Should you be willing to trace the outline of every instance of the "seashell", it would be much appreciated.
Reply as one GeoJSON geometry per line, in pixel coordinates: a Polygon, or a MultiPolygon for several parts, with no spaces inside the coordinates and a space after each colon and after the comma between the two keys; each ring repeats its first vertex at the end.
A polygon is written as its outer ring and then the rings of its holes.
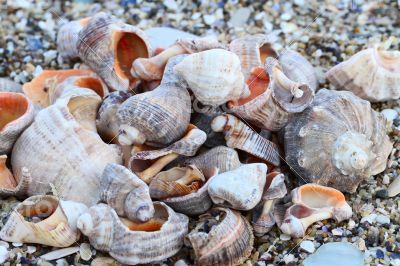
{"type": "Polygon", "coordinates": [[[370,103],[359,98],[350,92],[340,91],[334,91],[323,89],[318,92],[312,105],[288,124],[285,129],[285,142],[286,160],[294,171],[298,175],[306,182],[311,182],[332,187],[345,192],[355,192],[357,187],[364,178],[377,174],[385,170],[387,158],[391,151],[392,145],[385,131],[385,120],[382,115],[371,108],[370,103]]]}
{"type": "Polygon", "coordinates": [[[0,197],[4,197],[15,196],[19,197],[24,196],[27,192],[28,186],[31,182],[31,177],[27,169],[23,168],[21,172],[21,176],[17,180],[13,175],[7,167],[6,163],[7,159],[7,155],[0,155],[0,197]]]}
{"type": "Polygon", "coordinates": [[[145,30],[145,33],[148,37],[151,47],[156,48],[164,48],[164,49],[176,43],[177,40],[182,39],[194,39],[199,37],[195,35],[194,34],[168,27],[154,27],[145,30]]]}
{"type": "Polygon", "coordinates": [[[225,208],[213,208],[210,212],[200,216],[200,220],[196,227],[185,237],[194,249],[196,260],[196,265],[241,265],[250,256],[253,246],[254,238],[251,227],[247,220],[238,212],[225,208]]]}
{"type": "Polygon", "coordinates": [[[203,173],[207,172],[214,167],[218,169],[219,173],[222,173],[233,170],[237,168],[241,165],[238,154],[234,149],[224,146],[219,146],[211,149],[195,157],[185,159],[184,165],[188,165],[192,164],[199,168],[203,173]]]}
{"type": "Polygon", "coordinates": [[[111,89],[116,90],[131,90],[136,84],[138,80],[131,76],[130,69],[134,60],[137,58],[149,57],[152,53],[148,40],[144,32],[137,28],[131,25],[123,23],[104,13],[98,13],[90,19],[88,23],[79,33],[77,45],[77,50],[80,57],[88,66],[96,72],[111,89]]]}
{"type": "Polygon", "coordinates": [[[214,203],[238,210],[249,210],[254,208],[261,199],[266,180],[267,166],[262,163],[256,163],[252,164],[245,164],[234,170],[217,175],[211,180],[208,186],[208,192],[211,198],[214,203]]]}
{"type": "Polygon", "coordinates": [[[152,201],[150,197],[148,186],[133,173],[123,166],[115,164],[108,164],[105,168],[102,176],[100,185],[101,195],[101,199],[114,209],[119,216],[124,216],[133,221],[138,222],[145,222],[151,219],[154,214],[154,209],[152,201]]]}
{"type": "Polygon", "coordinates": [[[65,257],[78,252],[79,251],[79,247],[67,247],[69,248],[58,249],[45,254],[40,256],[41,259],[48,261],[57,260],[61,258],[65,257]]]}
{"type": "Polygon", "coordinates": [[[0,78],[0,92],[9,92],[22,93],[22,87],[20,84],[13,81],[7,78],[0,78]]]}
{"type": "Polygon", "coordinates": [[[107,163],[121,163],[120,149],[114,145],[106,145],[95,132],[89,131],[80,126],[69,112],[66,99],[60,99],[54,104],[39,112],[31,126],[26,129],[14,145],[11,159],[11,163],[16,180],[21,180],[24,167],[30,172],[32,182],[28,185],[27,194],[31,195],[44,194],[50,191],[53,184],[56,189],[62,189],[59,196],[65,199],[84,203],[90,206],[97,203],[100,198],[100,177],[107,163]]]}
{"type": "Polygon", "coordinates": [[[282,198],[287,195],[287,190],[284,181],[284,175],[278,172],[273,172],[267,175],[267,180],[272,179],[269,187],[265,190],[263,195],[261,204],[255,208],[253,215],[253,226],[254,232],[256,236],[261,236],[269,232],[275,223],[275,206],[278,200],[282,198]]]}
{"type": "Polygon", "coordinates": [[[387,196],[390,197],[394,197],[400,193],[400,178],[398,177],[396,177],[388,187],[387,192],[388,192],[387,196]]]}
{"type": "Polygon", "coordinates": [[[104,204],[99,204],[90,208],[88,213],[82,215],[78,221],[78,227],[84,235],[88,236],[91,244],[98,250],[109,252],[112,257],[122,263],[132,265],[157,262],[172,256],[178,252],[183,244],[183,239],[188,231],[188,225],[189,219],[183,214],[176,213],[169,207],[163,203],[154,202],[155,214],[153,218],[145,223],[136,223],[127,219],[118,217],[116,212],[110,207],[104,204]]]}
{"type": "Polygon", "coordinates": [[[355,54],[347,60],[331,68],[326,74],[327,79],[338,89],[351,91],[356,95],[371,102],[380,102],[400,98],[400,91],[399,87],[400,83],[400,51],[388,51],[379,47],[364,49],[363,50],[355,54]]]}
{"type": "Polygon", "coordinates": [[[161,80],[164,70],[165,66],[170,58],[177,55],[190,53],[188,54],[196,53],[207,50],[221,47],[216,38],[210,37],[203,37],[205,38],[183,39],[178,39],[175,44],[169,47],[157,55],[150,58],[139,58],[134,61],[132,66],[131,73],[133,77],[144,80],[148,81],[155,80],[161,80]]]}
{"type": "Polygon", "coordinates": [[[34,108],[31,102],[25,95],[21,93],[7,92],[0,92],[0,154],[5,154],[11,151],[13,146],[17,139],[20,135],[32,122],[34,118],[34,108]]]}
{"type": "Polygon", "coordinates": [[[280,162],[280,159],[278,147],[272,142],[262,137],[235,116],[229,114],[225,114],[216,117],[212,122],[211,127],[216,132],[223,132],[225,136],[226,143],[228,147],[240,149],[266,161],[276,166],[278,166],[280,162]]]}
{"type": "Polygon", "coordinates": [[[77,45],[79,38],[79,33],[88,23],[91,18],[92,17],[89,17],[78,20],[71,21],[61,26],[58,32],[57,39],[57,49],[59,53],[63,58],[70,59],[79,57],[77,49],[77,45]]]}
{"type": "Polygon", "coordinates": [[[185,55],[181,55],[172,58],[169,60],[164,73],[163,79],[159,87],[151,91],[135,95],[131,97],[122,104],[118,110],[117,114],[120,124],[120,134],[118,140],[122,145],[141,144],[145,142],[149,145],[154,146],[164,146],[172,143],[182,137],[189,124],[191,109],[191,103],[189,94],[187,90],[183,85],[181,80],[173,72],[173,67],[182,60],[185,55]]]}
{"type": "Polygon", "coordinates": [[[6,223],[0,232],[0,238],[5,241],[11,242],[30,243],[34,243],[57,247],[67,247],[73,244],[79,239],[80,233],[77,229],[77,220],[80,215],[87,211],[87,207],[83,204],[71,201],[58,200],[57,197],[46,195],[32,196],[16,206],[16,210],[12,211],[6,223]]]}
{"type": "Polygon", "coordinates": [[[293,205],[286,210],[286,212],[283,223],[280,225],[280,229],[286,234],[296,237],[303,237],[308,227],[317,221],[333,218],[339,222],[348,219],[352,216],[352,212],[351,208],[347,203],[343,194],[339,191],[333,188],[321,186],[316,184],[307,184],[295,189],[291,192],[293,205]]]}
{"type": "Polygon", "coordinates": [[[73,69],[71,70],[44,70],[41,74],[37,76],[30,82],[24,84],[22,88],[24,93],[35,105],[39,105],[41,107],[46,107],[50,105],[49,92],[54,90],[55,87],[69,77],[76,76],[86,76],[94,74],[91,70],[77,69],[73,69]]]}
{"type": "Polygon", "coordinates": [[[125,101],[132,96],[131,94],[126,92],[120,91],[115,91],[106,96],[103,101],[97,113],[97,117],[96,122],[97,130],[99,134],[102,138],[104,140],[108,143],[117,143],[118,137],[117,139],[119,129],[119,125],[116,113],[121,104],[125,101]]]}
{"type": "Polygon", "coordinates": [[[180,155],[187,156],[193,156],[205,141],[206,140],[206,136],[204,132],[196,128],[192,125],[190,125],[185,136],[181,139],[167,147],[157,150],[146,150],[146,147],[142,146],[137,148],[133,153],[130,160],[129,165],[132,171],[136,173],[140,178],[148,184],[150,183],[152,178],[164,168],[168,164],[174,160],[180,155]]]}
{"type": "Polygon", "coordinates": [[[180,63],[175,66],[174,71],[185,80],[197,99],[202,103],[206,105],[218,106],[231,100],[235,100],[249,95],[249,91],[241,71],[240,61],[237,55],[226,50],[220,49],[213,49],[189,55],[183,59],[180,63]]]}

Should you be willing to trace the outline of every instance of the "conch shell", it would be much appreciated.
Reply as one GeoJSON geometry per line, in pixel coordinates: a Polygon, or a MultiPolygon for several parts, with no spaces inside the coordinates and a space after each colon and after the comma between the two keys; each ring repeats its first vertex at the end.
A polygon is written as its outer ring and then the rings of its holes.
{"type": "Polygon", "coordinates": [[[234,170],[220,174],[212,178],[208,186],[208,192],[212,200],[216,204],[221,205],[238,210],[248,210],[252,209],[260,202],[266,181],[267,167],[264,163],[254,163],[252,164],[245,164],[234,170]]]}
{"type": "Polygon", "coordinates": [[[352,216],[352,212],[351,208],[347,203],[343,194],[339,191],[335,189],[314,184],[307,184],[292,190],[292,199],[293,205],[286,210],[286,212],[283,223],[280,225],[280,229],[286,234],[296,237],[303,237],[308,227],[313,223],[321,220],[333,218],[339,222],[348,219],[352,216]]]}
{"type": "Polygon", "coordinates": [[[0,92],[11,92],[22,93],[22,87],[20,84],[13,81],[7,78],[0,78],[0,92]]]}
{"type": "Polygon", "coordinates": [[[196,265],[240,265],[250,256],[253,246],[254,238],[251,227],[247,220],[239,213],[225,208],[213,208],[210,212],[200,216],[200,220],[196,227],[185,237],[194,250],[196,258],[196,265]]]}
{"type": "Polygon", "coordinates": [[[353,93],[344,91],[334,91],[323,89],[318,91],[315,99],[311,106],[292,120],[285,128],[285,142],[286,160],[296,173],[306,182],[311,182],[332,187],[345,192],[353,193],[364,178],[377,174],[385,170],[387,158],[392,150],[392,145],[385,131],[385,120],[382,114],[376,112],[371,108],[370,103],[357,97],[353,93]]]}
{"type": "Polygon", "coordinates": [[[104,13],[98,13],[89,20],[87,24],[79,33],[77,45],[77,50],[80,58],[104,80],[110,89],[117,90],[128,90],[135,87],[137,80],[130,74],[130,69],[134,60],[140,57],[148,57],[153,55],[145,33],[136,27],[123,23],[104,13]]]}
{"type": "Polygon", "coordinates": [[[224,114],[216,117],[212,122],[211,127],[216,132],[223,132],[225,136],[227,146],[232,148],[236,148],[247,152],[272,164],[276,166],[280,165],[280,160],[278,147],[272,142],[264,138],[258,134],[249,127],[243,122],[236,117],[232,115],[228,114],[224,114]]]}
{"type": "Polygon", "coordinates": [[[189,219],[183,214],[176,213],[169,207],[163,203],[154,202],[155,214],[153,218],[147,222],[143,223],[136,223],[127,219],[118,217],[117,213],[110,207],[104,204],[99,204],[90,208],[88,213],[82,215],[78,220],[78,227],[84,235],[88,236],[91,244],[98,250],[109,252],[112,257],[122,263],[132,265],[148,263],[154,263],[165,259],[177,253],[183,245],[183,239],[188,231],[188,225],[189,219]]]}
{"type": "Polygon", "coordinates": [[[101,192],[101,199],[116,211],[119,216],[124,216],[133,221],[138,222],[145,222],[151,219],[154,214],[154,208],[149,192],[149,187],[140,178],[123,166],[115,164],[108,164],[104,170],[101,180],[100,186],[101,192]]]}
{"type": "Polygon", "coordinates": [[[79,20],[71,21],[61,26],[58,32],[57,39],[57,49],[59,53],[63,58],[70,59],[79,57],[77,49],[77,43],[79,39],[79,33],[88,23],[91,17],[87,17],[79,20]]]}
{"type": "Polygon", "coordinates": [[[197,99],[202,103],[206,105],[218,106],[231,100],[235,100],[249,95],[249,90],[245,82],[244,77],[241,71],[240,61],[237,55],[226,50],[220,49],[213,49],[189,55],[173,68],[177,74],[183,77],[194,94],[197,99]]]}
{"type": "Polygon", "coordinates": [[[0,92],[0,154],[6,154],[11,151],[13,146],[17,139],[20,135],[32,122],[34,118],[34,108],[32,103],[25,95],[21,93],[7,92],[0,92]]]}
{"type": "Polygon", "coordinates": [[[0,238],[5,241],[23,243],[33,243],[46,245],[56,247],[67,247],[75,243],[80,238],[80,233],[77,227],[77,221],[79,216],[83,213],[87,211],[87,207],[83,204],[71,201],[58,200],[56,196],[44,195],[30,197],[21,203],[12,211],[8,220],[0,232],[0,238]],[[25,220],[28,219],[33,221],[25,220]]]}

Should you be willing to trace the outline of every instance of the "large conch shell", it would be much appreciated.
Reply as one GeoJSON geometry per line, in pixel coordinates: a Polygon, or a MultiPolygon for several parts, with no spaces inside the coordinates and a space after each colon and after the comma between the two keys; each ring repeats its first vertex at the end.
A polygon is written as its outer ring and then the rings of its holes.
{"type": "Polygon", "coordinates": [[[392,146],[385,130],[385,120],[383,116],[371,108],[370,103],[357,97],[353,93],[344,91],[334,91],[323,89],[318,92],[314,101],[311,106],[292,120],[285,128],[285,142],[286,160],[296,173],[305,181],[333,187],[344,192],[355,192],[357,187],[364,178],[377,174],[385,170],[387,158],[391,151],[392,146]]]}
{"type": "Polygon", "coordinates": [[[220,174],[212,178],[208,186],[208,192],[212,200],[216,204],[221,205],[238,210],[248,210],[252,209],[260,202],[266,181],[267,167],[264,163],[254,163],[252,164],[245,164],[234,170],[220,174]]]}
{"type": "Polygon", "coordinates": [[[216,117],[212,122],[211,126],[214,131],[219,132],[223,132],[225,136],[227,146],[232,148],[236,148],[247,152],[272,164],[276,166],[280,165],[280,159],[278,147],[272,142],[258,134],[243,122],[236,117],[232,115],[228,114],[224,114],[216,117]]]}
{"type": "Polygon", "coordinates": [[[75,243],[80,238],[80,233],[77,227],[77,223],[78,217],[88,209],[85,205],[77,202],[60,200],[57,197],[48,195],[44,196],[40,195],[38,196],[33,196],[18,204],[15,210],[11,211],[10,217],[0,232],[0,238],[5,241],[23,243],[33,243],[46,245],[56,247],[67,247],[75,243]]]}
{"type": "Polygon", "coordinates": [[[110,207],[104,204],[99,204],[90,208],[88,213],[82,215],[78,220],[78,227],[84,235],[88,236],[91,244],[98,250],[109,252],[112,257],[122,263],[132,265],[148,263],[152,263],[163,260],[177,253],[183,245],[183,239],[188,231],[188,225],[189,219],[183,214],[176,213],[169,207],[163,203],[154,202],[155,213],[154,218],[145,223],[136,223],[127,219],[118,217],[117,213],[110,207]]]}
{"type": "Polygon", "coordinates": [[[307,184],[292,190],[292,199],[293,205],[287,209],[284,219],[281,225],[279,225],[280,229],[286,234],[296,237],[303,237],[308,227],[317,221],[333,218],[339,222],[348,219],[352,216],[352,209],[347,203],[343,194],[339,191],[335,189],[314,184],[307,184]]]}
{"type": "Polygon", "coordinates": [[[134,61],[132,66],[131,73],[133,77],[149,81],[154,80],[161,80],[164,70],[164,68],[170,58],[177,55],[184,54],[189,54],[196,53],[207,50],[221,47],[216,38],[212,37],[203,37],[205,38],[185,39],[178,39],[174,44],[155,56],[150,58],[139,58],[134,61]]]}
{"type": "Polygon", "coordinates": [[[79,39],[79,33],[88,23],[91,17],[89,17],[78,20],[71,21],[61,26],[58,32],[57,39],[57,50],[63,58],[70,59],[79,57],[77,49],[77,43],[79,39]]]}
{"type": "Polygon", "coordinates": [[[136,84],[137,80],[130,74],[130,69],[134,60],[140,57],[147,57],[151,56],[152,52],[145,33],[139,29],[131,25],[125,24],[104,13],[98,13],[89,20],[87,25],[80,31],[77,44],[77,50],[80,57],[88,66],[96,72],[111,89],[116,90],[125,90],[132,89],[136,84]]]}
{"type": "Polygon", "coordinates": [[[181,138],[189,124],[190,119],[191,107],[190,95],[180,79],[173,72],[173,67],[182,60],[185,55],[179,55],[170,59],[165,69],[164,75],[160,85],[154,90],[132,96],[122,104],[118,110],[117,114],[120,124],[120,130],[119,141],[122,145],[141,144],[145,143],[154,146],[165,146],[181,138]]]}
{"type": "Polygon", "coordinates": [[[7,92],[0,92],[0,154],[6,154],[10,152],[13,146],[17,139],[20,135],[32,122],[34,118],[34,108],[32,103],[25,95],[21,93],[7,92]]]}
{"type": "Polygon", "coordinates": [[[27,195],[44,194],[52,190],[52,186],[56,189],[59,196],[65,199],[84,203],[90,206],[97,203],[100,198],[100,177],[107,163],[121,163],[120,149],[116,146],[105,144],[97,134],[82,128],[70,113],[68,108],[66,99],[59,99],[56,103],[39,112],[31,126],[24,131],[15,144],[12,152],[11,163],[18,184],[23,176],[23,168],[29,170],[32,182],[28,185],[27,195]]]}
{"type": "Polygon", "coordinates": [[[183,77],[194,94],[197,99],[202,103],[206,105],[218,106],[225,103],[230,100],[235,100],[249,95],[249,91],[241,71],[240,61],[237,55],[226,50],[220,49],[212,49],[209,50],[189,55],[176,65],[174,69],[176,73],[183,77]]]}
{"type": "Polygon", "coordinates": [[[13,81],[7,78],[0,78],[0,92],[11,92],[22,93],[22,87],[20,84],[13,81]]]}
{"type": "Polygon", "coordinates": [[[396,99],[400,99],[400,51],[388,51],[378,46],[374,48],[368,48],[357,53],[347,60],[331,68],[326,74],[328,80],[338,89],[351,91],[356,95],[372,102],[378,102],[396,99]]]}
{"type": "Polygon", "coordinates": [[[149,192],[149,187],[140,178],[123,166],[115,164],[108,164],[104,170],[101,180],[101,199],[114,209],[119,216],[123,216],[135,222],[145,222],[151,219],[154,214],[154,208],[149,192]]]}
{"type": "Polygon", "coordinates": [[[253,246],[254,238],[251,227],[247,220],[239,213],[225,208],[213,208],[210,212],[200,216],[200,221],[197,225],[186,237],[189,243],[193,247],[196,258],[196,265],[240,265],[250,256],[253,246]]]}

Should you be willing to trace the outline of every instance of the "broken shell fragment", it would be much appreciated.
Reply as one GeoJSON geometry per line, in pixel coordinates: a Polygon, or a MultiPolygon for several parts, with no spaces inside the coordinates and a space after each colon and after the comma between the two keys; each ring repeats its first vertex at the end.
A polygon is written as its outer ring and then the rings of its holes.
{"type": "Polygon", "coordinates": [[[267,166],[262,163],[255,163],[253,164],[245,164],[234,170],[220,174],[212,178],[208,187],[208,192],[212,200],[216,204],[221,205],[238,210],[248,210],[252,209],[260,202],[266,181],[267,166]]]}
{"type": "Polygon", "coordinates": [[[352,216],[352,209],[347,203],[343,194],[339,191],[335,189],[314,184],[307,184],[292,190],[292,199],[293,205],[286,210],[285,216],[280,228],[284,233],[296,237],[303,237],[308,227],[317,221],[332,218],[339,222],[348,219],[352,216]]]}
{"type": "Polygon", "coordinates": [[[110,207],[104,204],[99,204],[90,208],[88,212],[80,216],[78,220],[78,227],[84,235],[88,236],[91,244],[98,250],[109,252],[111,256],[120,262],[125,264],[134,265],[141,263],[152,263],[163,260],[174,255],[179,251],[183,244],[183,239],[188,231],[188,225],[189,219],[183,214],[176,213],[169,207],[163,203],[154,202],[155,214],[152,219],[144,223],[136,223],[127,219],[118,217],[117,213],[110,207]]]}
{"type": "Polygon", "coordinates": [[[20,135],[32,122],[34,118],[34,108],[32,103],[25,95],[21,93],[7,92],[0,92],[0,154],[6,154],[10,152],[13,146],[17,139],[20,135]]]}
{"type": "Polygon", "coordinates": [[[200,216],[200,220],[196,227],[185,237],[194,250],[196,258],[196,265],[240,265],[250,256],[253,246],[254,238],[251,227],[247,220],[238,212],[225,208],[213,208],[210,212],[200,216]]]}
{"type": "Polygon", "coordinates": [[[400,192],[400,178],[398,177],[396,177],[389,186],[387,190],[388,192],[388,197],[393,197],[399,194],[400,192]]]}
{"type": "Polygon", "coordinates": [[[15,210],[11,212],[10,216],[6,223],[0,232],[0,238],[5,241],[23,243],[34,243],[57,247],[67,247],[73,244],[79,239],[80,233],[77,229],[77,220],[80,215],[87,211],[87,207],[83,204],[71,201],[58,200],[55,196],[34,196],[27,199],[18,205],[15,210]]]}
{"type": "Polygon", "coordinates": [[[13,81],[7,78],[0,78],[0,92],[9,92],[22,93],[22,87],[20,84],[13,81]]]}
{"type": "Polygon", "coordinates": [[[63,58],[70,59],[79,57],[77,49],[77,44],[79,37],[79,32],[86,26],[90,19],[89,17],[78,20],[71,21],[61,26],[58,32],[57,39],[57,50],[63,58]]]}

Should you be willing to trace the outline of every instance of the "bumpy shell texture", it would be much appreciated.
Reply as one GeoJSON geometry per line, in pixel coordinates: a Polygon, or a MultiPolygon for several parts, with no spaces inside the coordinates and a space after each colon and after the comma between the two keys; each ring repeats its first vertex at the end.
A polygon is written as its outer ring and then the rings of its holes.
{"type": "Polygon", "coordinates": [[[367,177],[382,172],[386,166],[386,160],[392,149],[392,145],[385,131],[385,120],[383,116],[372,109],[369,102],[359,98],[350,92],[338,91],[332,91],[323,89],[318,92],[312,105],[289,123],[285,129],[285,143],[286,159],[288,163],[301,178],[305,181],[333,187],[341,191],[354,192],[362,180],[367,177]]]}

